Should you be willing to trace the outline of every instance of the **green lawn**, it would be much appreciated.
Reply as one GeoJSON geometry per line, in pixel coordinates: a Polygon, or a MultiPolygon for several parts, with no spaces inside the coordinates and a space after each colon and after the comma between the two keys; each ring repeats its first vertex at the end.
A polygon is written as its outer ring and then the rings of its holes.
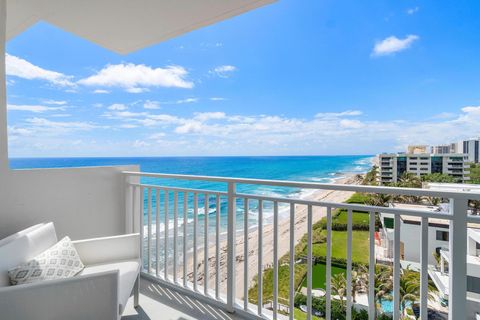
{"type": "MultiPolygon", "coordinates": [[[[312,288],[315,289],[322,288],[320,289],[325,289],[326,275],[326,265],[324,264],[317,264],[313,266],[312,284],[312,288]]],[[[346,274],[346,269],[334,266],[332,266],[331,270],[332,276],[336,274],[342,273],[346,274]]],[[[302,284],[303,287],[307,287],[307,278],[306,276],[302,284]]]]}
{"type": "Polygon", "coordinates": [[[349,199],[345,201],[346,203],[363,204],[368,201],[370,197],[368,194],[360,193],[354,193],[349,199]]]}
{"type": "MultiPolygon", "coordinates": [[[[369,213],[365,212],[357,211],[353,211],[352,214],[352,224],[367,225],[369,224],[369,213]]],[[[347,210],[340,210],[340,212],[335,216],[334,221],[335,222],[343,224],[347,224],[348,214],[347,210]]]]}
{"type": "MultiPolygon", "coordinates": [[[[369,235],[369,231],[358,231],[354,230],[352,234],[353,238],[352,245],[352,261],[367,264],[369,257],[368,253],[369,251],[369,240],[368,242],[369,235]]],[[[332,257],[347,259],[347,232],[343,231],[332,231],[332,257]]],[[[326,243],[313,244],[313,256],[326,256],[326,243]]],[[[326,234],[325,230],[321,231],[326,234]]],[[[306,251],[303,253],[306,254],[306,251]]]]}
{"type": "MultiPolygon", "coordinates": [[[[300,308],[295,308],[294,311],[294,319],[299,320],[306,320],[307,318],[307,314],[299,309],[300,308]]],[[[312,315],[312,319],[314,320],[318,320],[323,319],[312,315]]]]}
{"type": "MultiPolygon", "coordinates": [[[[352,218],[352,223],[355,225],[363,225],[368,226],[369,222],[369,213],[360,211],[353,211],[352,218]]],[[[333,217],[333,223],[347,224],[348,214],[347,210],[343,209],[339,209],[334,212],[333,217]]],[[[364,204],[369,200],[369,195],[364,194],[360,193],[355,193],[345,202],[352,204],[364,204]]],[[[325,225],[326,221],[326,216],[321,221],[321,222],[316,224],[325,225]]]]}
{"type": "MultiPolygon", "coordinates": [[[[289,287],[290,269],[289,265],[280,265],[278,272],[278,296],[288,302],[289,296],[289,287]]],[[[263,297],[264,303],[273,299],[273,270],[274,269],[270,268],[263,271],[263,297]]],[[[298,287],[305,276],[307,267],[305,264],[295,264],[295,288],[299,288],[298,287]]],[[[258,287],[256,282],[249,290],[249,301],[257,305],[258,299],[258,287]]]]}

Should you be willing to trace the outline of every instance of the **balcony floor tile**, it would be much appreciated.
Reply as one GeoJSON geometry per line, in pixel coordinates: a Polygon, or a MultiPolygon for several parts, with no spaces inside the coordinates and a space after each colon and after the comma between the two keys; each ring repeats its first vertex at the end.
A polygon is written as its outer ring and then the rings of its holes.
{"type": "Polygon", "coordinates": [[[150,281],[147,279],[142,278],[140,288],[140,305],[136,310],[133,306],[133,295],[129,300],[123,314],[122,320],[179,320],[202,319],[208,320],[212,319],[219,320],[228,320],[245,319],[237,315],[232,314],[197,299],[187,296],[184,294],[150,281]]]}

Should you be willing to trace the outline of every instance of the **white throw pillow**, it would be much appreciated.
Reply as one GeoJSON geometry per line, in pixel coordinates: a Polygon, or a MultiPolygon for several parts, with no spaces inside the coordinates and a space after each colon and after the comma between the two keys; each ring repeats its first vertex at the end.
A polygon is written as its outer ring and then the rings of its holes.
{"type": "Polygon", "coordinates": [[[29,283],[46,280],[51,280],[65,278],[69,278],[74,276],[84,269],[84,266],[76,250],[69,237],[64,237],[63,239],[33,259],[8,271],[11,285],[16,285],[29,283]]]}

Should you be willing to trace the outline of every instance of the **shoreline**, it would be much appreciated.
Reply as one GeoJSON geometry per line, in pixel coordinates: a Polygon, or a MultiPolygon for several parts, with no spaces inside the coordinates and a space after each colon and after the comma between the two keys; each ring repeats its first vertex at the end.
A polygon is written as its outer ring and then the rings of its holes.
{"type": "MultiPolygon", "coordinates": [[[[254,278],[258,273],[258,226],[252,226],[248,232],[248,282],[250,286],[254,278]]],[[[236,241],[236,299],[243,298],[244,287],[244,231],[237,232],[236,241]]],[[[317,190],[306,196],[301,199],[306,200],[332,202],[345,202],[354,192],[350,191],[330,190],[317,190]]],[[[290,248],[290,220],[288,216],[278,220],[278,257],[279,259],[289,252],[290,248]]],[[[263,247],[262,254],[263,270],[273,264],[273,223],[269,223],[263,225],[263,247]]],[[[307,207],[304,205],[295,205],[295,224],[294,222],[295,246],[300,241],[303,235],[307,233],[307,207]]],[[[227,279],[226,274],[228,249],[226,240],[222,240],[220,247],[220,291],[224,294],[226,291],[226,285],[227,279]]],[[[215,243],[209,247],[208,269],[209,267],[208,288],[215,288],[215,270],[216,266],[215,247],[215,243]]],[[[334,184],[359,184],[361,181],[360,177],[364,177],[365,173],[349,173],[335,180],[334,184]]],[[[203,286],[204,282],[204,263],[203,259],[204,253],[204,249],[199,249],[197,253],[200,260],[197,265],[197,284],[203,286]]],[[[313,224],[326,216],[326,207],[313,207],[313,224]]],[[[188,281],[193,282],[193,258],[190,256],[188,260],[187,271],[188,281]]]]}

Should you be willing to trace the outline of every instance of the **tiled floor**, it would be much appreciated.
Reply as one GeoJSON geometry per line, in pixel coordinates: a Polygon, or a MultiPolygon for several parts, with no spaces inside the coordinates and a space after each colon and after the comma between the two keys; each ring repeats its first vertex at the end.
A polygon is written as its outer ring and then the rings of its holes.
{"type": "Polygon", "coordinates": [[[123,314],[122,320],[188,320],[192,319],[219,320],[228,320],[245,319],[237,315],[231,314],[222,310],[215,306],[210,305],[184,294],[142,278],[140,292],[141,292],[140,301],[140,305],[137,309],[133,308],[133,297],[131,297],[123,314]]]}

